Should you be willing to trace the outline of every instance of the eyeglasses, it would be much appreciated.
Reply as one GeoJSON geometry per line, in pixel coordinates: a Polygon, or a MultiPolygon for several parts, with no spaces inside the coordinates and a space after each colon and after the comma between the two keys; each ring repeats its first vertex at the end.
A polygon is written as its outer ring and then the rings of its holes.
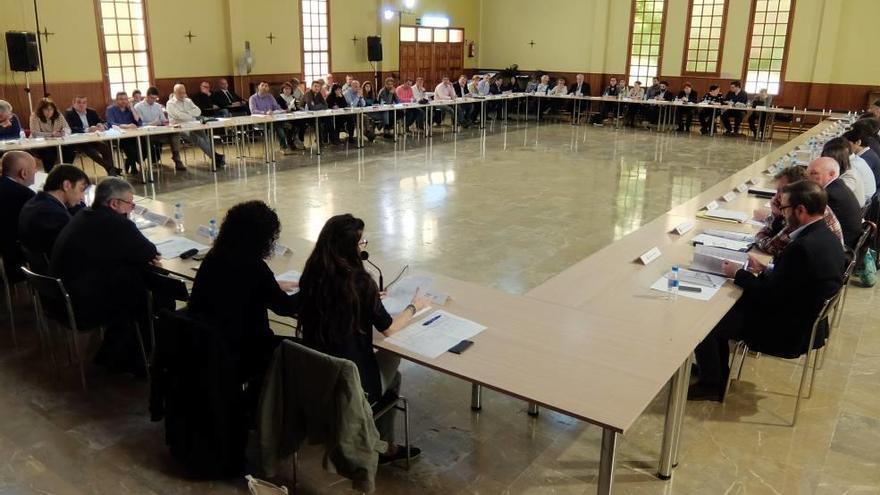
{"type": "Polygon", "coordinates": [[[780,205],[779,208],[779,210],[784,212],[785,210],[789,208],[793,208],[793,206],[791,205],[780,205]]]}
{"type": "Polygon", "coordinates": [[[120,198],[113,198],[132,207],[136,206],[134,205],[136,204],[132,201],[130,201],[120,198]]]}
{"type": "Polygon", "coordinates": [[[366,247],[368,245],[368,241],[365,237],[358,242],[358,246],[364,248],[362,247],[366,247]]]}

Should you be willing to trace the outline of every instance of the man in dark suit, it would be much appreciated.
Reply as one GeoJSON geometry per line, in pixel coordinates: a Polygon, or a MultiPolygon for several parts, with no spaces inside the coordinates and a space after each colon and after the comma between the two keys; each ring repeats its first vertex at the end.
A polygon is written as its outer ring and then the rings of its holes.
{"type": "MultiPolygon", "coordinates": [[[[845,261],[843,249],[838,239],[829,229],[824,219],[827,195],[817,184],[803,180],[783,187],[780,209],[786,217],[787,225],[798,226],[791,234],[791,243],[775,258],[771,268],[750,257],[747,269],[738,269],[733,263],[723,262],[724,275],[734,278],[734,283],[743,289],[742,296],[712,331],[695,349],[700,381],[690,387],[688,393],[689,400],[721,400],[724,387],[730,371],[728,361],[730,339],[742,339],[752,349],[785,358],[796,358],[807,351],[813,324],[825,300],[833,296],[841,287],[845,261]]],[[[817,341],[824,336],[817,335],[817,341]]]]}
{"type": "Polygon", "coordinates": [[[6,275],[11,283],[19,282],[24,278],[20,268],[24,264],[25,260],[19,245],[18,219],[21,208],[36,194],[28,187],[34,184],[36,169],[36,163],[33,156],[23,151],[9,151],[4,154],[0,163],[0,214],[0,252],[2,256],[6,275]]]}
{"type": "MultiPolygon", "coordinates": [[[[73,105],[65,111],[64,116],[73,134],[99,132],[107,129],[106,124],[100,117],[94,109],[88,107],[88,99],[84,96],[74,96],[73,105]]],[[[85,154],[95,162],[102,166],[110,176],[120,175],[121,169],[114,167],[113,153],[107,144],[103,142],[93,142],[77,144],[74,149],[85,154]]]]}
{"type": "Polygon", "coordinates": [[[218,79],[218,90],[214,91],[211,96],[213,103],[221,109],[225,109],[233,115],[248,115],[248,109],[247,102],[234,92],[229,86],[228,81],[224,78],[218,79]]]}
{"type": "Polygon", "coordinates": [[[61,232],[56,240],[50,260],[49,274],[61,278],[70,295],[79,327],[85,329],[101,325],[107,327],[104,341],[96,359],[99,364],[105,364],[113,370],[130,371],[142,375],[144,371],[131,321],[140,321],[142,329],[146,320],[147,298],[145,275],[151,264],[159,264],[159,255],[156,248],[127,217],[134,208],[133,187],[122,178],[106,178],[97,186],[93,206],[78,212],[61,232]]]}
{"type": "Polygon", "coordinates": [[[875,178],[875,185],[880,189],[880,156],[866,144],[867,140],[864,133],[864,129],[856,128],[852,128],[842,135],[849,143],[852,153],[864,159],[870,168],[875,178]]]}
{"type": "Polygon", "coordinates": [[[740,81],[733,81],[730,85],[730,89],[726,95],[724,101],[725,104],[730,105],[730,109],[724,111],[721,115],[721,120],[726,130],[725,135],[731,136],[739,134],[740,128],[744,115],[744,109],[748,103],[748,94],[742,89],[742,85],[740,81]],[[731,117],[735,121],[732,127],[730,121],[731,117]]]}
{"type": "Polygon", "coordinates": [[[40,273],[46,273],[48,267],[45,262],[51,254],[56,239],[61,231],[71,219],[70,209],[78,206],[83,202],[84,193],[90,182],[88,176],[80,169],[72,165],[62,164],[53,168],[47,178],[42,190],[24,205],[19,216],[18,226],[21,245],[28,251],[31,268],[40,273]]]}
{"type": "MultiPolygon", "coordinates": [[[[461,114],[464,115],[464,122],[460,122],[461,126],[468,127],[475,119],[475,113],[476,109],[474,104],[460,104],[461,110],[461,114]]],[[[457,82],[453,83],[453,87],[456,95],[458,98],[471,96],[467,85],[468,81],[464,74],[461,74],[457,82]]]]}
{"type": "MultiPolygon", "coordinates": [[[[591,96],[591,88],[589,83],[585,82],[583,74],[577,74],[575,83],[571,84],[568,89],[568,94],[576,96],[591,96]]],[[[570,111],[574,115],[576,106],[580,109],[589,106],[588,102],[576,101],[572,101],[570,111]]]]}
{"type": "Polygon", "coordinates": [[[808,166],[807,172],[810,179],[825,189],[828,197],[827,201],[828,205],[834,213],[840,223],[843,233],[845,246],[854,247],[861,233],[861,227],[862,219],[860,202],[856,198],[852,190],[839,178],[840,172],[840,164],[831,157],[821,157],[812,161],[808,166]]]}
{"type": "Polygon", "coordinates": [[[201,111],[203,116],[210,117],[228,117],[231,115],[230,111],[217,105],[214,100],[212,95],[210,82],[206,81],[202,81],[200,84],[199,91],[191,96],[191,100],[201,111]]]}

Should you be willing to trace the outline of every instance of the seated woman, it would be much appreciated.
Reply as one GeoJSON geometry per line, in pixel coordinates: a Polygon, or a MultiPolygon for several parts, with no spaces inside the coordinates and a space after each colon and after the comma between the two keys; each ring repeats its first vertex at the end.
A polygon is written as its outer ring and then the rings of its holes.
{"type": "MultiPolygon", "coordinates": [[[[369,273],[365,270],[360,253],[367,240],[363,239],[364,221],[349,214],[331,217],[321,231],[314,249],[306,263],[300,281],[298,328],[306,345],[325,353],[354,362],[359,370],[361,382],[370,402],[374,404],[388,391],[396,393],[400,390],[401,375],[397,370],[399,359],[381,351],[375,352],[373,346],[373,327],[388,337],[405,327],[417,312],[428,305],[428,298],[417,293],[403,311],[392,318],[384,308],[378,286],[369,273]]],[[[406,458],[405,449],[394,443],[394,412],[383,415],[377,424],[381,439],[389,443],[388,451],[380,457],[380,465],[406,458]]],[[[412,446],[409,453],[413,458],[421,452],[412,446]]]]}
{"type": "Polygon", "coordinates": [[[293,289],[295,284],[277,282],[273,273],[265,261],[273,252],[274,245],[280,233],[280,223],[276,212],[261,201],[247,201],[236,205],[229,209],[222,223],[216,240],[200,266],[193,285],[188,308],[191,312],[214,326],[224,335],[229,349],[238,350],[237,362],[233,364],[242,383],[249,382],[249,406],[255,407],[265,371],[277,341],[269,326],[267,309],[284,316],[293,316],[295,312],[297,295],[289,295],[284,291],[293,289]]]}
{"type": "MultiPolygon", "coordinates": [[[[72,133],[64,116],[60,114],[54,102],[43,99],[30,117],[31,137],[54,138],[61,138],[72,133]]],[[[59,157],[56,146],[33,149],[31,152],[40,159],[43,164],[43,168],[46,173],[51,171],[59,157]]],[[[74,156],[73,150],[68,147],[62,147],[62,163],[72,163],[74,156]]]]}
{"type": "MultiPolygon", "coordinates": [[[[350,114],[346,115],[336,115],[333,120],[333,130],[331,136],[331,142],[334,144],[340,144],[339,140],[340,132],[346,132],[348,138],[348,142],[353,144],[357,142],[354,136],[356,124],[354,115],[350,114]]],[[[343,93],[342,87],[338,83],[334,83],[327,97],[327,104],[330,109],[344,109],[350,106],[343,93]]]]}

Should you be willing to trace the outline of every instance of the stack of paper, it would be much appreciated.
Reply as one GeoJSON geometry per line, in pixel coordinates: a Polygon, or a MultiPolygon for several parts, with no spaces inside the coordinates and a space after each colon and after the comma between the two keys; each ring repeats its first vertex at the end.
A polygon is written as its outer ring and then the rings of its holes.
{"type": "Polygon", "coordinates": [[[411,324],[402,330],[385,339],[385,341],[409,351],[432,359],[437,358],[463,340],[468,339],[484,331],[486,327],[474,322],[451,314],[442,310],[438,310],[431,313],[421,320],[411,324]]]}
{"type": "Polygon", "coordinates": [[[728,261],[735,264],[738,268],[742,268],[746,267],[748,260],[748,254],[743,252],[734,251],[722,248],[709,246],[695,245],[693,262],[690,268],[693,270],[720,275],[724,275],[722,268],[722,261],[728,261]]]}
{"type": "Polygon", "coordinates": [[[181,236],[172,236],[154,243],[162,259],[171,259],[179,257],[183,253],[192,249],[196,249],[199,251],[206,250],[209,246],[201,244],[181,236]]]}
{"type": "MultiPolygon", "coordinates": [[[[276,280],[280,282],[296,282],[298,283],[301,276],[301,273],[295,270],[289,270],[276,276],[276,280]]],[[[289,294],[293,294],[298,292],[299,288],[298,287],[293,290],[286,292],[289,294]]]]}
{"type": "Polygon", "coordinates": [[[715,237],[719,237],[732,240],[750,243],[754,243],[755,239],[754,235],[749,233],[718,229],[705,229],[704,234],[710,235],[715,237]]]}

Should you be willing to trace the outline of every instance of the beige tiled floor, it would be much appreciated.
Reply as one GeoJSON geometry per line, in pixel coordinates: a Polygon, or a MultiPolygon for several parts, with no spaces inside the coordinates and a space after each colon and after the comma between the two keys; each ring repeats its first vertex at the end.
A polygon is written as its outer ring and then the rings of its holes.
{"type": "MultiPolygon", "coordinates": [[[[269,201],[281,213],[285,237],[315,238],[327,216],[350,211],[366,219],[370,249],[386,259],[405,260],[415,266],[520,294],[765,154],[770,146],[749,141],[553,125],[493,129],[483,140],[476,130],[459,136],[437,133],[431,144],[418,139],[397,144],[379,143],[364,150],[332,150],[319,158],[306,155],[286,157],[273,167],[252,160],[248,166],[232,165],[215,178],[197,165],[193,154],[188,174],[164,173],[155,186],[138,186],[145,195],[158,191],[157,199],[221,212],[239,200],[258,198],[269,201]]],[[[835,333],[812,398],[805,402],[797,428],[785,427],[791,411],[798,369],[793,362],[751,357],[727,404],[688,403],[680,464],[670,482],[658,481],[656,473],[666,395],[662,392],[619,445],[615,493],[735,494],[756,493],[880,493],[880,323],[873,290],[852,287],[841,326],[835,333]]],[[[7,331],[0,332],[0,494],[246,493],[241,482],[187,482],[169,461],[161,425],[148,422],[145,385],[92,369],[92,394],[82,395],[72,367],[55,376],[30,334],[32,316],[23,296],[18,298],[19,332],[26,344],[11,350],[7,331]]],[[[483,412],[469,411],[469,384],[404,363],[404,393],[411,398],[414,442],[425,451],[409,473],[397,468],[380,469],[377,493],[594,493],[598,459],[599,429],[545,410],[537,419],[525,415],[525,403],[485,391],[483,412]]],[[[301,493],[346,493],[348,483],[321,471],[315,454],[302,460],[301,493]]]]}

